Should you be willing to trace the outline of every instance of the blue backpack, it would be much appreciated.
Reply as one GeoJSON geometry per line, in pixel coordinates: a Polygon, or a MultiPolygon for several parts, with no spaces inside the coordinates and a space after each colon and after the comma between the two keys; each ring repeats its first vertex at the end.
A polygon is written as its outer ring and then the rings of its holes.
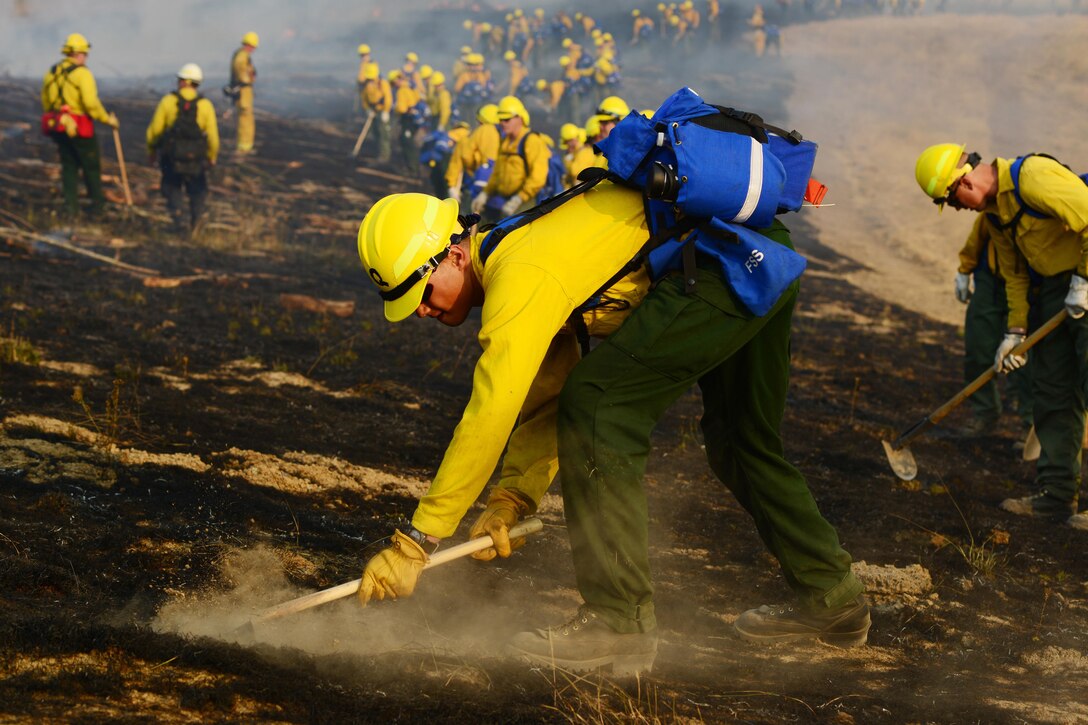
{"type": "MultiPolygon", "coordinates": [[[[1037,219],[1049,218],[1049,216],[1032,208],[1025,202],[1020,193],[1019,178],[1020,169],[1024,161],[1031,156],[1039,156],[1050,159],[1060,164],[1061,162],[1054,157],[1046,154],[1032,153],[1016,158],[1010,166],[1010,172],[1013,184],[1014,195],[1019,208],[1010,222],[1002,225],[996,214],[988,213],[988,217],[995,226],[1003,231],[1010,231],[1011,241],[1015,244],[1018,225],[1024,214],[1037,219]]],[[[1088,173],[1078,176],[1088,186],[1088,173]]]]}
{"type": "Polygon", "coordinates": [[[548,173],[545,183],[537,197],[537,204],[542,203],[546,200],[563,192],[565,188],[563,179],[566,171],[562,156],[559,154],[557,149],[551,149],[551,155],[548,165],[548,173]]]}
{"type": "Polygon", "coordinates": [[[650,237],[638,254],[571,316],[586,351],[589,337],[580,326],[581,312],[603,303],[601,295],[619,279],[646,263],[654,280],[681,268],[688,292],[694,290],[696,251],[718,260],[723,275],[742,304],[756,317],[768,313],[788,287],[802,274],[807,262],[797,253],[756,231],[771,226],[777,214],[800,209],[804,202],[822,198],[824,187],[810,178],[818,146],[795,131],[788,132],[765,123],[759,116],[705,103],[692,89],[684,88],[670,96],[649,120],[635,111],[619,122],[596,148],[608,159],[608,170],[593,168],[581,172],[578,185],[492,227],[480,246],[481,258],[484,262],[508,233],[542,216],[605,179],[644,191],[650,237]]]}
{"type": "Polygon", "coordinates": [[[437,130],[426,136],[421,144],[420,153],[420,163],[426,167],[444,166],[452,154],[455,144],[446,131],[437,130]]]}

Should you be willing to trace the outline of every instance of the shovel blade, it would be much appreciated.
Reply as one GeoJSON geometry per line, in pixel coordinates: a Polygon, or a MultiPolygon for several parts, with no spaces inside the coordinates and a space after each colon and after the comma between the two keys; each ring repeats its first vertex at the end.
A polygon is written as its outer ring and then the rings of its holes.
{"type": "Polygon", "coordinates": [[[917,464],[909,448],[905,446],[899,449],[895,449],[888,441],[882,440],[883,445],[887,458],[892,469],[896,476],[902,480],[907,481],[913,480],[917,475],[917,464]]]}

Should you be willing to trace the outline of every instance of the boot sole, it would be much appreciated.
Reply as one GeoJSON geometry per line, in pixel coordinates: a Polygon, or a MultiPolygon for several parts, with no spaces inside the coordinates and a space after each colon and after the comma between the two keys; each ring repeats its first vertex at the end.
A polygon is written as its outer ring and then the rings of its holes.
{"type": "Polygon", "coordinates": [[[612,673],[617,676],[630,676],[638,674],[651,672],[653,663],[656,657],[656,652],[640,654],[616,654],[581,660],[566,659],[533,653],[514,647],[509,647],[510,654],[533,664],[538,664],[576,672],[587,672],[611,665],[612,673]]]}
{"type": "Polygon", "coordinates": [[[818,640],[830,645],[842,648],[847,648],[864,645],[867,641],[869,626],[859,630],[844,632],[830,632],[794,633],[770,635],[755,634],[733,627],[742,640],[765,645],[810,640],[818,640]]]}

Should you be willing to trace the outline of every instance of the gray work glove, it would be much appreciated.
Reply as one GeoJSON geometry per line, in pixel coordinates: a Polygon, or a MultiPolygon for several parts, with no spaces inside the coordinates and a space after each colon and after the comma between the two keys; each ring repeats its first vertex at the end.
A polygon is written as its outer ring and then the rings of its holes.
{"type": "Polygon", "coordinates": [[[955,280],[955,296],[958,301],[965,304],[969,301],[972,295],[971,284],[971,278],[969,274],[957,273],[955,280]]]}
{"type": "Polygon", "coordinates": [[[449,186],[447,196],[457,201],[460,203],[462,191],[460,186],[449,186]]]}
{"type": "Polygon", "coordinates": [[[482,213],[486,206],[489,196],[485,191],[480,191],[475,197],[472,202],[471,207],[472,212],[478,214],[482,213]]]}
{"type": "Polygon", "coordinates": [[[994,368],[996,372],[1010,373],[1026,364],[1027,360],[1025,355],[1011,354],[1013,349],[1024,342],[1025,335],[1020,333],[1007,332],[997,350],[995,357],[994,368]]]}
{"type": "Polygon", "coordinates": [[[1078,319],[1083,316],[1088,309],[1088,279],[1079,276],[1074,274],[1071,278],[1069,289],[1064,301],[1065,307],[1069,316],[1074,319],[1078,319]]]}
{"type": "Polygon", "coordinates": [[[518,195],[514,195],[503,204],[501,209],[503,217],[509,217],[516,213],[518,209],[522,206],[522,198],[518,195]]]}

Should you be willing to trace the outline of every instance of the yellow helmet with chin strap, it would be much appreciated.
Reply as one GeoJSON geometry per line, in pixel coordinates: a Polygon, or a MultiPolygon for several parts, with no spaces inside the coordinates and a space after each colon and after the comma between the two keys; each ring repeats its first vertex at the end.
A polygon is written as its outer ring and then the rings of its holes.
{"type": "Polygon", "coordinates": [[[384,197],[373,206],[361,222],[357,239],[358,252],[364,268],[384,301],[384,316],[391,322],[398,322],[412,315],[421,303],[428,279],[447,254],[453,241],[451,237],[462,230],[458,217],[459,210],[457,201],[450,199],[443,200],[421,193],[400,193],[384,197]]]}
{"type": "Polygon", "coordinates": [[[62,54],[68,55],[76,53],[85,53],[89,52],[91,46],[83,34],[73,33],[67,37],[61,50],[62,54]]]}
{"type": "Polygon", "coordinates": [[[496,104],[483,104],[478,108],[476,116],[477,120],[481,125],[486,124],[492,125],[497,124],[499,120],[497,112],[498,108],[496,104]]]}
{"type": "Polygon", "coordinates": [[[627,103],[621,98],[617,96],[608,96],[602,100],[596,111],[597,115],[609,116],[618,121],[623,119],[630,113],[630,109],[627,103]]]}
{"type": "Polygon", "coordinates": [[[957,180],[971,171],[979,162],[978,154],[971,154],[966,162],[961,167],[959,163],[965,149],[965,144],[944,143],[931,146],[925,149],[916,161],[915,173],[917,182],[924,192],[942,207],[946,200],[949,187],[957,180]]]}
{"type": "Polygon", "coordinates": [[[257,48],[259,45],[259,37],[257,33],[251,31],[244,34],[241,40],[241,44],[257,48]]]}
{"type": "Polygon", "coordinates": [[[520,117],[525,125],[529,127],[530,121],[530,115],[520,99],[513,95],[509,95],[502,98],[497,107],[497,116],[500,121],[508,119],[516,116],[520,117]]]}

